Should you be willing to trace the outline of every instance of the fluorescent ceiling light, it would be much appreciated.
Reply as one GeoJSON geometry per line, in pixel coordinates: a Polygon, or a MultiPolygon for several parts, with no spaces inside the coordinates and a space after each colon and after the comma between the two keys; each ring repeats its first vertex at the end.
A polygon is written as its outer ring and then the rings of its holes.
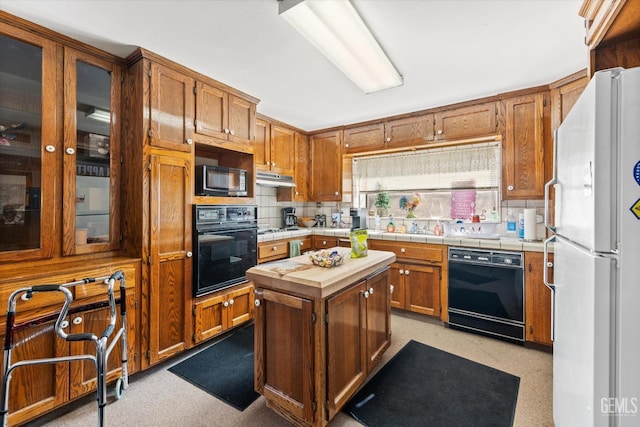
{"type": "Polygon", "coordinates": [[[86,112],[85,117],[99,121],[107,123],[110,123],[111,119],[111,115],[110,111],[104,110],[97,108],[94,107],[92,108],[86,112]]]}
{"type": "Polygon", "coordinates": [[[352,5],[349,0],[281,0],[279,6],[279,13],[299,32],[329,59],[361,89],[366,93],[372,93],[385,89],[402,85],[403,79],[380,46],[352,5]]]}

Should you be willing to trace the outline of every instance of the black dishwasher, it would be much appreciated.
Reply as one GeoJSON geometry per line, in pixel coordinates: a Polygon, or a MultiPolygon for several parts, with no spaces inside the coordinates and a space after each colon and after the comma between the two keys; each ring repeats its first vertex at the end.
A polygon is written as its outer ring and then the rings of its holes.
{"type": "Polygon", "coordinates": [[[518,342],[524,342],[524,285],[523,254],[519,252],[511,252],[454,248],[449,248],[448,256],[449,264],[448,300],[449,323],[450,326],[518,342]]]}

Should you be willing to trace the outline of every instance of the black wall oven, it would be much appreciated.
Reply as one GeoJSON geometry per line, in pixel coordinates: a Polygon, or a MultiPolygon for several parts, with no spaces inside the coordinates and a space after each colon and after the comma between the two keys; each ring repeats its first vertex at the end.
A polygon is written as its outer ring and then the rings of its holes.
{"type": "Polygon", "coordinates": [[[257,206],[250,206],[194,205],[194,225],[195,259],[193,287],[194,296],[201,296],[228,287],[246,280],[246,270],[256,265],[257,259],[257,206]]]}
{"type": "Polygon", "coordinates": [[[457,248],[449,248],[449,281],[448,285],[449,311],[449,325],[472,331],[488,334],[512,341],[524,342],[524,275],[522,259],[522,253],[518,252],[488,251],[457,248]]]}

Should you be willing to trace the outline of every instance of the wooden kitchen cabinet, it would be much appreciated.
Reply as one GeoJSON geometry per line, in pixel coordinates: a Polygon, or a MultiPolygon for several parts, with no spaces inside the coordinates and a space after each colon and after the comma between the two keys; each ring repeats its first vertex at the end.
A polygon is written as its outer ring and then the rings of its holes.
{"type": "Polygon", "coordinates": [[[6,143],[0,144],[0,185],[3,189],[3,220],[0,226],[0,262],[23,262],[29,260],[54,260],[61,257],[117,250],[120,246],[120,147],[121,87],[122,65],[116,58],[96,50],[91,52],[82,45],[64,45],[46,38],[51,35],[35,25],[28,29],[13,27],[4,14],[0,18],[0,55],[13,59],[0,69],[0,124],[9,128],[1,133],[6,143]],[[95,110],[104,114],[101,119],[95,119],[95,110]]]}
{"type": "Polygon", "coordinates": [[[339,246],[339,238],[331,236],[313,235],[312,242],[313,250],[319,250],[331,248],[339,246]]]}
{"type": "Polygon", "coordinates": [[[295,131],[278,125],[272,124],[271,129],[271,171],[283,175],[288,175],[290,176],[294,174],[295,160],[295,131]]]}
{"type": "Polygon", "coordinates": [[[422,145],[434,141],[434,114],[426,114],[424,115],[404,118],[400,119],[392,120],[385,122],[385,140],[386,148],[393,148],[408,147],[418,145],[422,145]]]}
{"type": "Polygon", "coordinates": [[[345,154],[349,154],[372,151],[386,149],[384,137],[385,127],[384,123],[378,123],[369,125],[350,127],[346,127],[344,130],[344,142],[345,154]]]}
{"type": "Polygon", "coordinates": [[[150,108],[148,108],[149,120],[148,143],[153,147],[168,149],[191,153],[193,148],[194,117],[195,113],[194,80],[193,78],[171,68],[154,62],[150,62],[149,96],[150,108]]]}
{"type": "Polygon", "coordinates": [[[197,344],[222,333],[241,324],[248,322],[253,318],[253,308],[254,304],[253,285],[249,283],[245,283],[240,285],[205,296],[198,298],[195,303],[194,314],[194,343],[197,344]]]}
{"type": "Polygon", "coordinates": [[[150,289],[143,302],[148,305],[149,326],[148,333],[148,358],[147,363],[151,365],[171,357],[191,347],[192,333],[191,311],[192,307],[192,234],[191,219],[192,211],[190,202],[192,190],[191,162],[185,158],[153,154],[150,159],[150,210],[152,214],[149,219],[150,232],[149,261],[150,289]]]}
{"type": "Polygon", "coordinates": [[[345,154],[351,154],[372,151],[416,146],[425,144],[434,141],[434,117],[432,113],[422,115],[388,120],[382,123],[372,124],[361,126],[348,127],[344,129],[344,140],[345,154]]]}
{"type": "Polygon", "coordinates": [[[238,143],[248,145],[252,144],[255,138],[256,104],[255,100],[241,97],[231,93],[224,88],[213,85],[200,81],[195,81],[195,129],[196,133],[232,143],[238,143]]]}
{"type": "Polygon", "coordinates": [[[308,251],[312,249],[312,236],[304,236],[304,237],[285,239],[274,241],[266,241],[258,243],[258,264],[271,261],[288,258],[290,251],[290,242],[293,240],[300,240],[300,249],[301,253],[308,251]]]}
{"type": "Polygon", "coordinates": [[[590,51],[589,56],[588,74],[590,78],[596,71],[617,67],[631,68],[640,66],[640,13],[640,0],[585,0],[578,14],[585,19],[586,36],[585,41],[590,51]]]}
{"type": "Polygon", "coordinates": [[[286,293],[256,284],[255,335],[255,390],[265,396],[270,408],[297,425],[325,426],[355,393],[380,360],[391,340],[388,270],[385,268],[347,286],[336,294],[325,298],[315,298],[286,293]]]}
{"type": "Polygon", "coordinates": [[[122,68],[117,64],[86,54],[74,49],[66,48],[64,56],[64,74],[65,78],[64,115],[63,200],[63,230],[62,255],[71,255],[119,249],[121,232],[120,221],[121,155],[120,132],[122,85],[122,68]],[[106,116],[94,118],[92,113],[98,111],[106,116]]]}
{"type": "Polygon", "coordinates": [[[336,130],[310,135],[310,172],[311,176],[309,186],[310,200],[315,201],[342,201],[342,131],[336,130]]]}
{"type": "Polygon", "coordinates": [[[498,133],[497,110],[497,102],[487,103],[449,109],[435,113],[435,141],[448,141],[496,135],[498,133]]]}
{"type": "Polygon", "coordinates": [[[387,251],[396,253],[397,261],[390,266],[390,282],[393,287],[393,292],[391,296],[391,306],[397,308],[441,318],[446,310],[446,304],[441,303],[444,299],[447,285],[445,246],[418,243],[386,241],[371,239],[368,244],[371,249],[387,251]]]}
{"type": "Polygon", "coordinates": [[[551,290],[544,284],[543,277],[543,269],[548,268],[548,280],[553,284],[553,254],[549,254],[548,265],[544,265],[544,257],[542,252],[525,252],[525,320],[526,324],[525,331],[525,338],[527,342],[532,342],[552,346],[551,324],[552,316],[552,306],[551,302],[552,296],[551,290]]]}
{"type": "MultiPolygon", "coordinates": [[[[97,384],[95,364],[89,361],[74,361],[60,363],[18,367],[13,371],[9,391],[9,425],[21,424],[50,411],[76,398],[96,390],[97,384]]],[[[127,313],[128,371],[130,375],[139,370],[138,330],[139,308],[137,290],[139,285],[140,261],[114,260],[104,265],[91,268],[76,263],[70,268],[45,273],[21,272],[11,279],[0,279],[0,298],[6,303],[11,292],[18,288],[43,284],[61,284],[89,277],[104,277],[120,269],[124,272],[127,291],[127,313]]],[[[43,358],[85,354],[96,355],[96,345],[92,342],[67,342],[56,335],[54,328],[55,320],[41,325],[26,328],[14,334],[15,347],[11,354],[13,362],[43,358]]],[[[36,293],[30,301],[17,300],[16,313],[18,322],[60,312],[64,299],[60,292],[36,293]]],[[[100,334],[105,328],[110,316],[108,307],[85,311],[68,316],[69,327],[64,330],[68,333],[80,333],[89,332],[100,334]]],[[[74,305],[84,305],[106,300],[106,292],[95,283],[73,287],[74,305]]],[[[107,382],[111,383],[121,376],[122,339],[118,339],[109,357],[108,364],[107,382]]],[[[114,335],[122,324],[118,307],[116,329],[109,340],[111,344],[114,335]]],[[[0,332],[4,337],[6,325],[3,318],[0,327],[0,332]]],[[[116,298],[120,295],[119,287],[120,283],[116,281],[116,298]]]]}
{"type": "Polygon", "coordinates": [[[300,132],[295,132],[294,167],[294,181],[296,184],[296,188],[283,188],[281,187],[277,189],[277,201],[289,201],[306,202],[309,198],[309,141],[308,136],[300,132]]]}
{"type": "Polygon", "coordinates": [[[544,92],[507,99],[503,101],[505,120],[505,126],[502,147],[502,200],[521,199],[538,199],[544,197],[544,187],[545,135],[549,135],[548,92],[544,92]]]}
{"type": "Polygon", "coordinates": [[[327,374],[327,388],[329,419],[332,419],[356,392],[365,381],[368,375],[379,362],[385,350],[389,347],[391,339],[390,312],[390,292],[388,271],[384,271],[337,295],[328,299],[326,311],[327,323],[327,374]],[[333,368],[338,366],[342,369],[333,368]]]}

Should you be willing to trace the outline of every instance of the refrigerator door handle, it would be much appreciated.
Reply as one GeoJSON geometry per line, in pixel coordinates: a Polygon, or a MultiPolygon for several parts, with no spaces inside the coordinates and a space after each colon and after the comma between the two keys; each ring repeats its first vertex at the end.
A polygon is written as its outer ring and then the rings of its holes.
{"type": "Polygon", "coordinates": [[[548,262],[549,256],[548,244],[556,240],[555,234],[544,241],[543,272],[543,281],[544,285],[550,289],[551,293],[551,320],[550,324],[551,330],[551,340],[554,341],[555,339],[555,284],[549,283],[548,276],[548,270],[550,267],[549,260],[548,262]]]}
{"type": "Polygon", "coordinates": [[[549,283],[548,278],[548,255],[549,253],[548,248],[548,244],[556,240],[556,236],[554,235],[545,240],[543,248],[544,248],[543,264],[543,281],[544,285],[548,287],[552,292],[555,290],[555,283],[549,283]]]}
{"type": "Polygon", "coordinates": [[[556,231],[556,227],[551,225],[549,216],[550,194],[550,186],[558,184],[557,177],[557,145],[558,133],[557,128],[554,132],[553,153],[553,158],[552,177],[550,181],[545,184],[544,191],[544,221],[545,227],[555,234],[556,231]]]}

